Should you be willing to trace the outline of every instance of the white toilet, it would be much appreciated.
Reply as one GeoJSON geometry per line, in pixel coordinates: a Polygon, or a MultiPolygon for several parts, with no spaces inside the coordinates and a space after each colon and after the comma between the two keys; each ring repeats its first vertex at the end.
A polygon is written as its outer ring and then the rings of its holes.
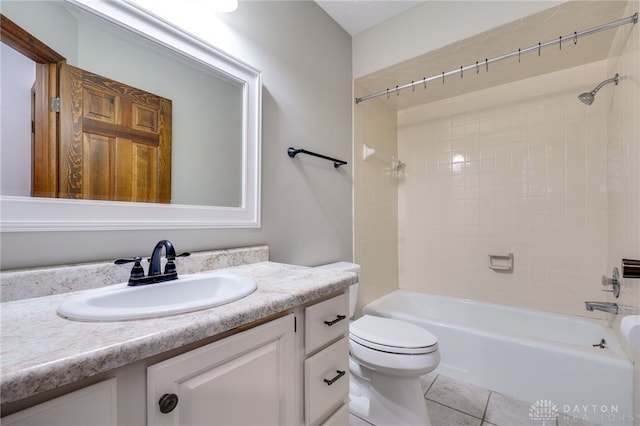
{"type": "MultiPolygon", "coordinates": [[[[432,371],[439,365],[440,357],[436,336],[416,325],[394,319],[365,315],[349,324],[350,368],[350,402],[349,409],[351,413],[377,426],[422,425],[430,425],[419,377],[432,371]]],[[[319,267],[357,272],[361,270],[359,265],[346,262],[339,262],[319,267]]],[[[350,286],[350,318],[354,317],[359,283],[350,286]]]]}

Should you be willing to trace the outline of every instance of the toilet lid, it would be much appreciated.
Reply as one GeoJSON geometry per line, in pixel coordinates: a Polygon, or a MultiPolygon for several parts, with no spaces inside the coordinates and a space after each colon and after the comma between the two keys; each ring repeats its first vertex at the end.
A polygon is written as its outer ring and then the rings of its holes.
{"type": "Polygon", "coordinates": [[[363,316],[349,325],[350,338],[361,345],[374,349],[393,353],[416,354],[432,352],[437,349],[437,338],[432,334],[419,326],[406,322],[398,320],[368,315],[363,316]]]}

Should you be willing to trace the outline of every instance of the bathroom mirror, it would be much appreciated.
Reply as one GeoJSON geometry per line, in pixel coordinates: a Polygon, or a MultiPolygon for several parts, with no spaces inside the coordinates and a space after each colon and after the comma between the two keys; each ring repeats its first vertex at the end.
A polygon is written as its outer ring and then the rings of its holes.
{"type": "MultiPolygon", "coordinates": [[[[169,62],[197,70],[203,89],[209,98],[188,97],[189,104],[198,104],[200,122],[213,121],[219,115],[208,100],[224,96],[210,93],[210,88],[222,84],[227,86],[227,96],[236,96],[223,102],[227,109],[237,111],[236,117],[223,121],[236,123],[233,129],[216,129],[216,135],[209,129],[201,130],[181,121],[181,115],[193,115],[190,109],[179,110],[186,102],[174,100],[173,127],[173,167],[172,204],[162,204],[45,198],[8,195],[1,195],[2,208],[1,231],[6,232],[82,230],[260,227],[260,148],[261,80],[260,72],[166,22],[127,2],[84,0],[66,0],[44,3],[51,5],[56,3],[65,7],[68,15],[79,18],[88,15],[89,22],[78,21],[78,26],[91,27],[90,31],[102,30],[116,41],[136,39],[133,43],[141,45],[146,52],[154,51],[169,62]],[[228,141],[226,151],[216,148],[215,142],[221,139],[228,141]],[[190,174],[195,168],[194,161],[202,162],[197,174],[190,174]],[[229,193],[223,196],[213,190],[216,188],[229,193]],[[188,129],[182,132],[178,131],[181,127],[188,129]]],[[[79,46],[77,54],[94,52],[95,59],[108,65],[109,57],[84,44],[90,37],[74,42],[79,46]]],[[[141,64],[131,64],[130,68],[137,70],[139,81],[130,84],[144,84],[146,76],[159,74],[160,69],[144,71],[141,64]]],[[[74,32],[59,24],[56,38],[74,32]]],[[[11,1],[3,2],[3,11],[11,20],[11,1]]],[[[51,42],[42,36],[42,41],[55,47],[61,40],[51,42]]],[[[175,75],[174,80],[163,83],[172,86],[182,75],[175,75]]],[[[74,53],[64,55],[73,66],[74,53]]],[[[45,19],[42,13],[34,13],[35,18],[45,19]]],[[[29,27],[17,21],[19,25],[30,31],[29,27]]],[[[36,5],[41,2],[17,2],[36,5]]],[[[124,80],[121,75],[108,76],[124,80]]]]}

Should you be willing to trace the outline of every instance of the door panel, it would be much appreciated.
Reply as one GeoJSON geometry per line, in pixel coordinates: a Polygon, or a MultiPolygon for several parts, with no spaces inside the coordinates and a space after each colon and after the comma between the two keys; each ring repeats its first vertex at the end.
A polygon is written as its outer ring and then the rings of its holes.
{"type": "Polygon", "coordinates": [[[106,200],[169,203],[171,198],[171,101],[89,72],[64,64],[61,68],[60,156],[59,197],[106,200]]]}
{"type": "Polygon", "coordinates": [[[117,123],[116,110],[116,96],[112,94],[102,93],[90,88],[84,88],[83,99],[84,112],[83,117],[90,118],[115,124],[117,123]]]}
{"type": "Polygon", "coordinates": [[[134,129],[151,132],[157,132],[159,125],[158,115],[156,111],[139,104],[134,103],[132,106],[132,126],[134,129]]]}
{"type": "Polygon", "coordinates": [[[183,403],[184,425],[198,425],[215,424],[228,426],[237,425],[275,425],[282,424],[279,402],[280,395],[278,370],[273,366],[277,366],[280,348],[278,342],[271,342],[266,345],[226,363],[179,383],[179,393],[182,397],[183,403]],[[251,404],[251,410],[246,410],[247,404],[251,404]]]}
{"type": "Polygon", "coordinates": [[[82,199],[112,200],[114,191],[111,178],[113,165],[112,150],[113,140],[105,136],[90,134],[85,134],[82,152],[82,199]],[[103,172],[107,169],[108,173],[103,172]]]}
{"type": "Polygon", "coordinates": [[[296,376],[295,347],[294,314],[288,315],[148,367],[147,372],[148,424],[156,426],[192,426],[205,425],[216,426],[293,425],[296,411],[294,393],[296,376]],[[161,413],[159,402],[163,396],[174,393],[177,397],[177,406],[171,412],[161,413]]]}
{"type": "Polygon", "coordinates": [[[118,168],[117,172],[118,180],[117,195],[116,199],[120,201],[133,200],[141,202],[154,202],[156,195],[154,189],[159,186],[157,170],[159,169],[157,150],[152,146],[147,145],[143,143],[135,143],[129,139],[119,138],[117,142],[117,162],[118,168]]]}

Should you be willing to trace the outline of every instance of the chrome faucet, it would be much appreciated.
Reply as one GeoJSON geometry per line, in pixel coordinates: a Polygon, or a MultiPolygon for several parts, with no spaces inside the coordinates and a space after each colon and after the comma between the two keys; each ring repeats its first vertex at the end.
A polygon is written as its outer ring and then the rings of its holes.
{"type": "Polygon", "coordinates": [[[121,259],[115,260],[115,264],[124,264],[134,262],[128,283],[129,286],[137,286],[174,280],[178,278],[175,262],[176,257],[185,257],[191,254],[187,252],[177,255],[172,243],[167,240],[161,240],[156,245],[153,250],[149,263],[148,273],[145,277],[144,269],[141,265],[141,257],[121,259]],[[161,273],[162,253],[164,247],[165,255],[167,261],[163,272],[161,273]]]}
{"type": "Polygon", "coordinates": [[[618,314],[618,306],[616,303],[606,302],[601,302],[585,301],[585,307],[587,311],[592,311],[597,310],[613,314],[618,314]]]}

